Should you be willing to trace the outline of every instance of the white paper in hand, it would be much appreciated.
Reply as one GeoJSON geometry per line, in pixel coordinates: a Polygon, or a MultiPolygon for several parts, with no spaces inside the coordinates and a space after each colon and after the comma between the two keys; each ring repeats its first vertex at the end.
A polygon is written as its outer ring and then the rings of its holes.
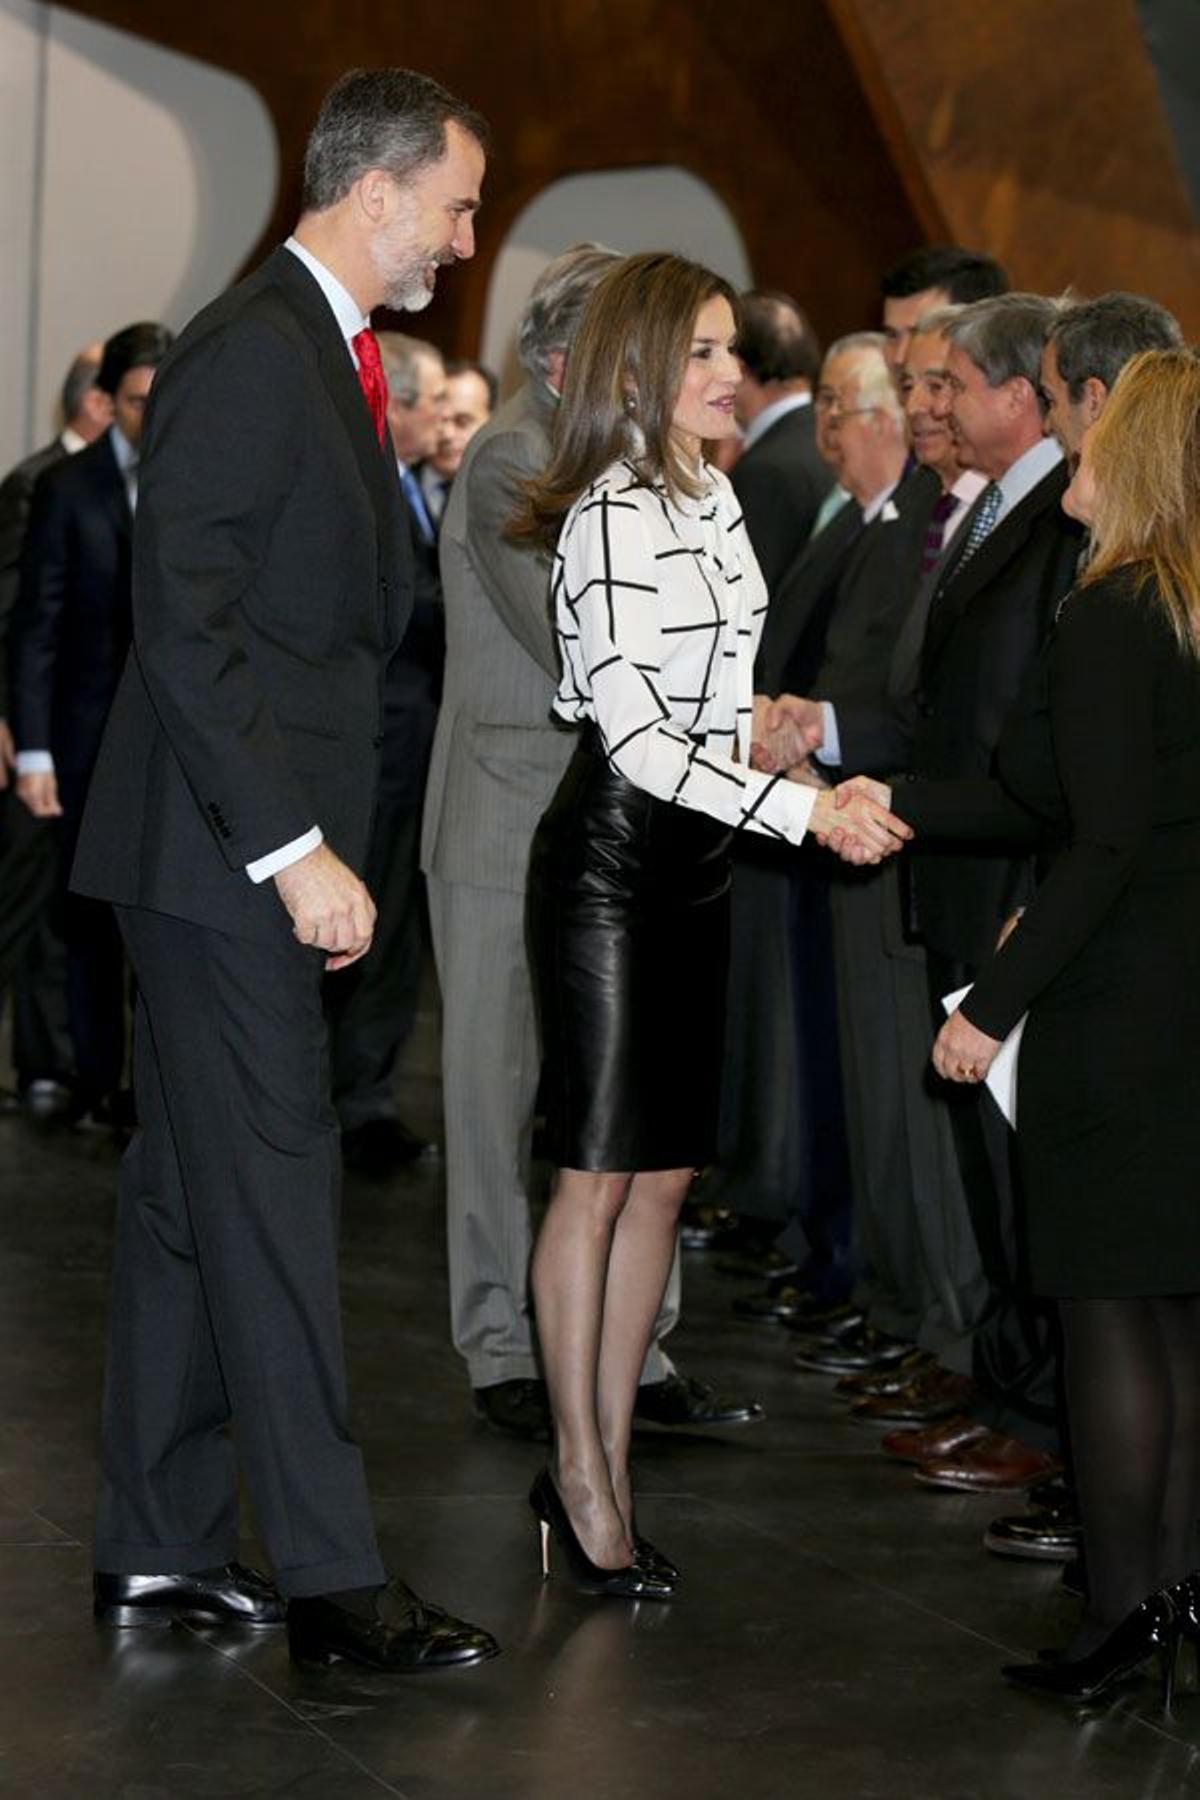
{"type": "MultiPolygon", "coordinates": [[[[1019,1049],[1028,1014],[1026,1012],[1004,1040],[987,1073],[985,1083],[1008,1124],[1016,1129],[1017,1089],[1017,1072],[1019,1049]]],[[[942,1004],[948,1016],[960,1006],[972,989],[969,984],[942,997],[942,1004]]]]}

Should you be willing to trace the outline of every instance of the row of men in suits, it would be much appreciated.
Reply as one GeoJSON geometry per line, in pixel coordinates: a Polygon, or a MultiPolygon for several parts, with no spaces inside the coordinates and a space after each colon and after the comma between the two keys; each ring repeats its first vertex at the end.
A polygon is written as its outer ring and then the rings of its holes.
{"type": "MultiPolygon", "coordinates": [[[[788,1263],[737,1309],[748,1318],[782,1320],[804,1334],[797,1364],[837,1376],[861,1415],[920,1428],[887,1441],[932,1486],[1005,1493],[1053,1473],[1062,1448],[1057,1428],[1055,1346],[1046,1317],[1022,1287],[1020,1197],[1013,1185],[1007,1130],[989,1098],[932,1082],[927,1059],[943,995],[967,983],[1037,876],[1030,859],[999,843],[960,852],[917,847],[902,868],[838,872],[824,883],[832,934],[837,1031],[824,1038],[800,1001],[815,979],[797,894],[822,871],[736,869],[744,927],[734,977],[758,989],[731,1058],[722,1129],[730,1152],[715,1193],[753,1215],[772,1181],[784,1191],[788,1263]],[[850,1172],[850,1223],[831,1219],[819,1169],[796,1148],[796,1130],[764,1081],[772,1059],[789,1070],[787,1104],[829,1135],[810,1065],[826,1073],[840,1053],[850,1172]],[[858,1284],[846,1305],[825,1279],[831,1244],[851,1243],[858,1284]]],[[[774,583],[757,676],[764,695],[785,695],[794,752],[821,781],[859,772],[953,779],[986,773],[1005,715],[1026,682],[1086,546],[1059,504],[1081,436],[1129,355],[1179,342],[1178,324],[1151,300],[1121,293],[1074,305],[1009,292],[958,305],[921,260],[962,253],[933,252],[909,260],[906,295],[885,297],[885,332],[840,340],[825,357],[813,407],[815,441],[828,433],[845,504],[774,583]]],[[[991,1533],[996,1548],[1063,1540],[1062,1495],[1044,1526],[1001,1519],[991,1533]]]]}
{"type": "MultiPolygon", "coordinates": [[[[13,790],[4,807],[4,965],[13,993],[14,1057],[20,1094],[31,1115],[126,1124],[123,959],[109,909],[68,893],[67,882],[82,807],[102,728],[130,642],[130,554],[142,409],[171,336],[158,325],[135,325],[75,360],[63,394],[65,429],[51,445],[22,461],[0,488],[4,565],[2,632],[12,670],[5,669],[4,780],[13,790]],[[62,466],[74,450],[87,451],[69,470],[62,466]]],[[[380,798],[368,876],[380,912],[374,958],[343,981],[328,983],[333,1079],[346,1159],[371,1173],[385,1173],[426,1147],[396,1114],[395,1071],[415,1018],[423,939],[418,847],[420,808],[439,696],[444,638],[436,547],[441,511],[467,442],[495,403],[496,378],[479,363],[445,363],[435,346],[391,332],[380,338],[391,394],[388,418],[414,541],[417,589],[410,629],[388,668],[380,798]]]]}
{"type": "Polygon", "coordinates": [[[123,955],[109,909],[68,893],[67,879],[102,730],[131,641],[130,550],[143,413],[158,368],[173,339],[159,324],[138,322],[113,335],[95,357],[76,359],[62,397],[68,430],[9,474],[0,500],[5,532],[6,688],[14,795],[5,809],[6,835],[26,875],[5,887],[6,961],[14,978],[14,1052],[19,1078],[35,1109],[60,1105],[72,1116],[120,1122],[124,1039],[123,955]]]}

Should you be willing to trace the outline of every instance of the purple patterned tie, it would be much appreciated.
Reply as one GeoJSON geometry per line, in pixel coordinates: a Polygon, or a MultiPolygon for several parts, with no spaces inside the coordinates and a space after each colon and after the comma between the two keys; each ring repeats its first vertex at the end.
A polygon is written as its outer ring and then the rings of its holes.
{"type": "Polygon", "coordinates": [[[932,511],[927,528],[921,566],[921,577],[928,575],[940,557],[945,538],[946,525],[961,504],[960,498],[950,491],[945,491],[939,497],[932,511]]]}

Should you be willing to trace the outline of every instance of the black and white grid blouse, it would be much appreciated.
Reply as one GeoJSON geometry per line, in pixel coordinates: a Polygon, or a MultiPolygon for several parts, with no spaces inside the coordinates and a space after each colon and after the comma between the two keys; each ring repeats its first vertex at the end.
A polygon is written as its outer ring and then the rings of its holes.
{"type": "Polygon", "coordinates": [[[666,802],[678,802],[728,823],[797,842],[804,836],[816,791],[749,768],[754,660],[766,612],[767,594],[732,487],[720,471],[704,467],[704,494],[672,504],[663,485],[646,486],[624,460],[607,468],[578,500],[565,519],[554,561],[551,591],[564,669],[553,710],[566,721],[595,721],[610,759],[628,780],[666,802]]]}

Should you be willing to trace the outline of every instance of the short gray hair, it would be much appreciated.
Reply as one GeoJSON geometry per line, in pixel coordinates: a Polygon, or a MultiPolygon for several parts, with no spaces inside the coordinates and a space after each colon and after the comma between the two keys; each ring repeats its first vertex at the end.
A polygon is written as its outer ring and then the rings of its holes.
{"type": "Polygon", "coordinates": [[[857,361],[854,377],[857,392],[862,403],[886,413],[899,423],[903,416],[894,381],[884,353],[887,338],[883,332],[861,331],[844,335],[829,346],[822,364],[822,374],[834,356],[853,355],[857,361]]]}
{"type": "Polygon", "coordinates": [[[964,312],[964,303],[944,305],[930,309],[921,315],[912,329],[912,336],[939,335],[947,335],[951,324],[964,312]]]}
{"type": "Polygon", "coordinates": [[[377,334],[380,351],[388,386],[389,396],[410,407],[418,400],[420,389],[420,366],[423,361],[433,362],[439,369],[443,367],[442,353],[430,342],[398,332],[384,331],[377,334]]]}
{"type": "Polygon", "coordinates": [[[63,383],[60,398],[62,416],[65,423],[69,425],[79,412],[86,394],[95,385],[100,366],[100,356],[94,353],[81,352],[72,362],[63,383]]]}
{"type": "Polygon", "coordinates": [[[1066,385],[1071,402],[1081,401],[1088,377],[1098,379],[1109,389],[1128,360],[1142,351],[1183,348],[1184,340],[1178,321],[1166,308],[1146,296],[1116,291],[1064,308],[1048,336],[1055,346],[1059,376],[1066,385]]]}
{"type": "Polygon", "coordinates": [[[323,211],[341,201],[368,169],[383,168],[402,182],[427,165],[440,161],[446,153],[448,124],[454,122],[486,148],[489,130],[482,116],[431,78],[403,68],[353,69],[342,76],[325,97],[307,144],[304,164],[303,211],[323,211]]]}
{"type": "Polygon", "coordinates": [[[1014,378],[1023,378],[1040,394],[1040,363],[1042,350],[1062,309],[1062,302],[1036,294],[1013,292],[965,305],[946,327],[945,334],[982,372],[989,386],[995,388],[1014,378]]]}
{"type": "Polygon", "coordinates": [[[594,242],[583,242],[570,248],[546,265],[534,284],[518,325],[517,352],[521,364],[532,377],[546,379],[548,355],[555,351],[568,352],[589,299],[600,279],[621,259],[620,254],[594,242]]]}

